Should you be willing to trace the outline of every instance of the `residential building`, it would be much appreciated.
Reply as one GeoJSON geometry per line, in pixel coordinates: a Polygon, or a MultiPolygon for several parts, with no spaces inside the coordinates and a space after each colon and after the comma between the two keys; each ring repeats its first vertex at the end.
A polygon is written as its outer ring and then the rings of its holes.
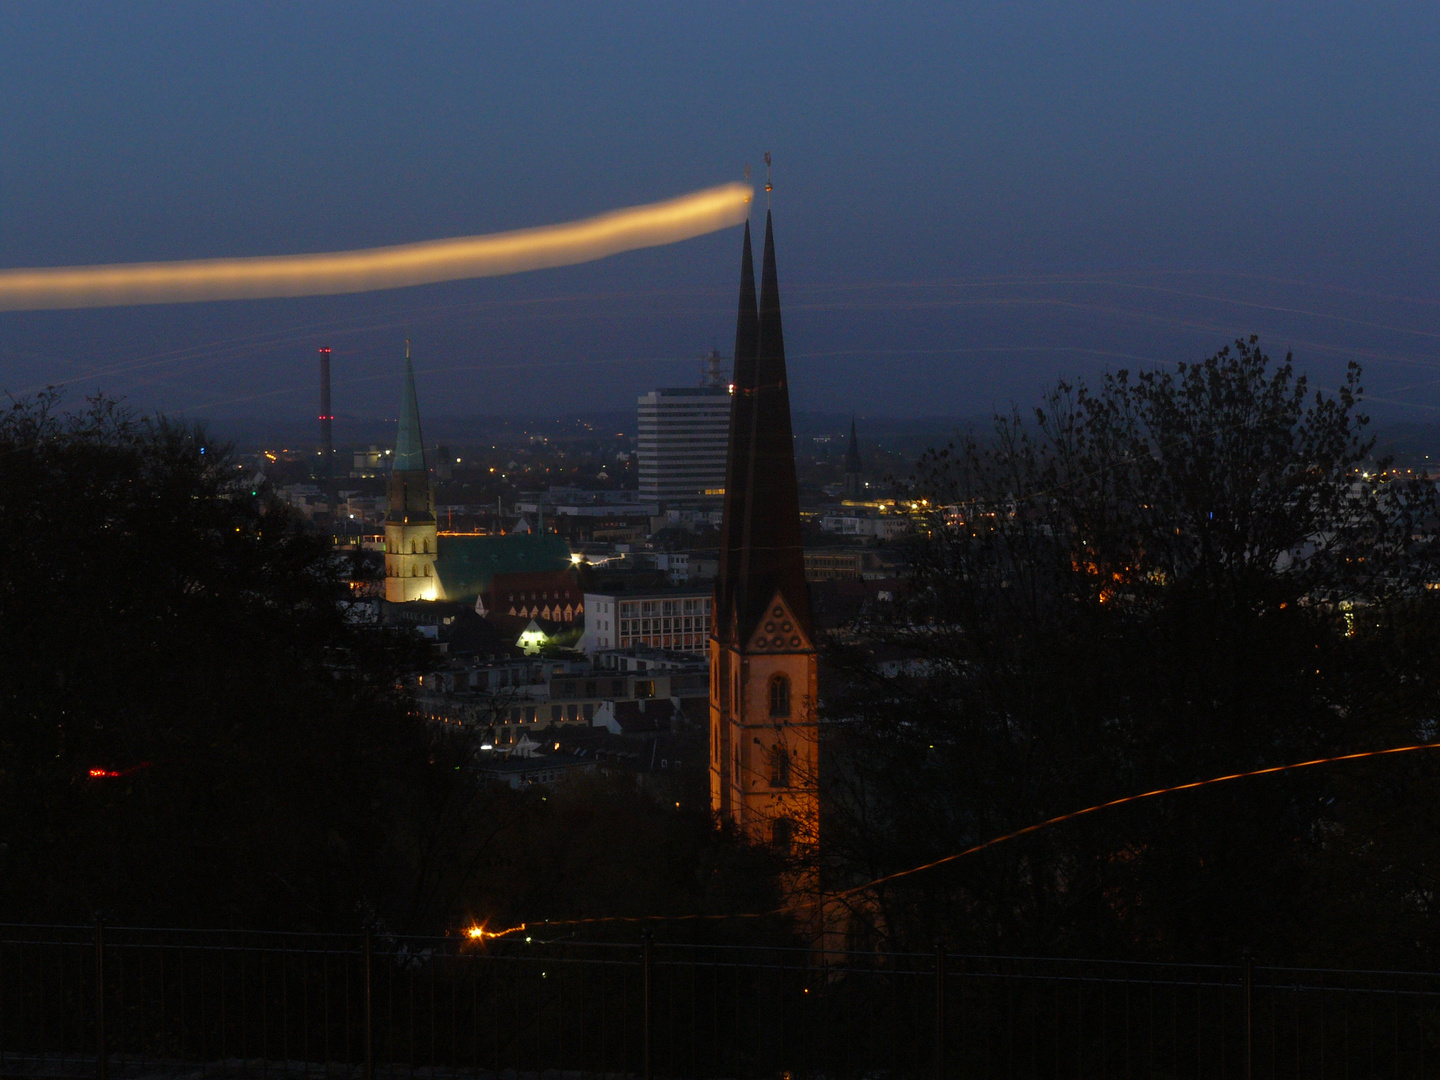
{"type": "Polygon", "coordinates": [[[581,646],[587,654],[616,649],[650,648],[705,655],[711,630],[712,589],[706,587],[679,587],[603,593],[585,592],[586,631],[581,646]]]}

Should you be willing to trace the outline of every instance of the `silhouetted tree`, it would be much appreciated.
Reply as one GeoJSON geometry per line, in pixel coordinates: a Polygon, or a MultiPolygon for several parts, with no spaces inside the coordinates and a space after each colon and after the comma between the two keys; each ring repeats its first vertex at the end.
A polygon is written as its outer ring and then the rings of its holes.
{"type": "MultiPolygon", "coordinates": [[[[1355,365],[1335,395],[1312,394],[1289,360],[1273,365],[1251,339],[1178,371],[1108,374],[1097,390],[1060,384],[1032,418],[999,417],[989,438],[967,437],[922,459],[909,494],[928,507],[928,526],[912,546],[913,578],[895,609],[838,638],[830,660],[841,675],[831,699],[828,835],[845,880],[862,881],[926,862],[1056,814],[1161,786],[1432,736],[1438,699],[1432,674],[1435,488],[1426,480],[1401,479],[1371,460],[1355,365]]],[[[1399,847],[1386,841],[1397,821],[1434,820],[1435,761],[1419,758],[1300,772],[1177,794],[1066,824],[882,887],[859,912],[884,936],[924,946],[939,932],[964,947],[1233,959],[1246,944],[1263,945],[1270,957],[1341,956],[1356,939],[1334,936],[1335,927],[1363,918],[1370,960],[1440,943],[1424,919],[1440,873],[1440,849],[1413,824],[1399,847]]]]}

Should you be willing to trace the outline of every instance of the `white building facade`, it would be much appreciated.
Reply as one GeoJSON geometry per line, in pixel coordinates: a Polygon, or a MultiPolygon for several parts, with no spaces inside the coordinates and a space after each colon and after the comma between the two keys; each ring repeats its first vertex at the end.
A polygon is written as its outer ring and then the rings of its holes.
{"type": "Polygon", "coordinates": [[[586,628],[581,647],[587,654],[616,649],[649,648],[705,655],[711,628],[712,590],[707,587],[631,593],[585,593],[586,628]]]}
{"type": "Polygon", "coordinates": [[[728,447],[731,394],[727,386],[703,386],[654,390],[638,398],[638,437],[637,450],[640,499],[670,502],[714,501],[723,498],[728,447]]]}

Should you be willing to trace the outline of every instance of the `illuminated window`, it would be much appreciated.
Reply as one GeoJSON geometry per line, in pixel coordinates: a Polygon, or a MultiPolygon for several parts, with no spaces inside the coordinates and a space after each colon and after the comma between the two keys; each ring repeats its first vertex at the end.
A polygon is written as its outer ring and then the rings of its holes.
{"type": "Polygon", "coordinates": [[[790,716],[790,684],[788,678],[782,674],[772,678],[770,685],[770,716],[776,718],[786,718],[790,716]]]}
{"type": "Polygon", "coordinates": [[[770,755],[770,770],[769,783],[772,788],[785,788],[790,786],[790,756],[785,746],[778,744],[771,748],[770,755]]]}

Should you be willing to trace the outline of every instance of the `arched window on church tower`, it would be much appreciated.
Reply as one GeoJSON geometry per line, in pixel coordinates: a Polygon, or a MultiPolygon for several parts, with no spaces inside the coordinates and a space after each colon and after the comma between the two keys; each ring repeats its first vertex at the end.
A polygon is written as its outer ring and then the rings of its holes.
{"type": "Polygon", "coordinates": [[[411,550],[412,555],[417,553],[417,548],[416,541],[412,539],[410,544],[411,550]]]}
{"type": "Polygon", "coordinates": [[[770,766],[769,783],[772,788],[786,788],[790,786],[790,758],[787,748],[782,744],[776,744],[770,750],[770,766]]]}
{"type": "Polygon", "coordinates": [[[785,675],[777,675],[770,681],[770,717],[775,718],[787,718],[791,715],[790,696],[790,681],[785,675]]]}

